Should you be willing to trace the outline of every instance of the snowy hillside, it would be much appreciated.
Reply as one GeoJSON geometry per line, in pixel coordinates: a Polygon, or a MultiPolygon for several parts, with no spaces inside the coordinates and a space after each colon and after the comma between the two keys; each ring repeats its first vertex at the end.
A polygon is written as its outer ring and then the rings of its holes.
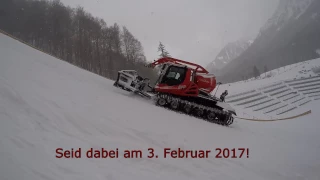
{"type": "Polygon", "coordinates": [[[306,10],[311,4],[314,0],[280,0],[279,3],[278,7],[273,15],[268,21],[261,29],[262,31],[267,29],[272,26],[277,26],[278,30],[280,28],[286,23],[291,20],[298,19],[306,10]]]}
{"type": "MultiPolygon", "coordinates": [[[[315,76],[320,75],[320,58],[317,59],[309,60],[289,65],[269,71],[265,72],[267,73],[263,73],[257,78],[259,79],[263,79],[273,77],[273,78],[277,78],[278,80],[297,79],[307,78],[315,76]]],[[[251,78],[253,79],[249,79],[249,80],[253,80],[256,78],[251,78]]]]}
{"type": "Polygon", "coordinates": [[[251,45],[253,41],[251,40],[240,40],[230,43],[228,43],[218,54],[214,60],[207,66],[207,68],[209,71],[214,73],[215,71],[220,69],[237,57],[243,52],[251,45]]]}
{"type": "MultiPolygon", "coordinates": [[[[311,114],[293,120],[274,122],[254,122],[237,119],[235,123],[229,127],[225,127],[173,112],[154,106],[152,103],[114,88],[111,81],[44,54],[4,35],[0,34],[0,172],[1,180],[54,180],[58,179],[79,180],[115,180],[122,179],[141,180],[179,180],[212,179],[235,180],[241,179],[252,180],[300,180],[307,179],[316,180],[320,179],[319,167],[320,169],[319,114],[317,110],[320,102],[315,100],[305,104],[304,109],[313,109],[311,114]],[[209,157],[204,159],[174,158],[168,155],[164,159],[164,148],[191,150],[211,150],[209,157]],[[91,159],[86,157],[86,153],[90,148],[103,149],[119,151],[118,158],[109,158],[91,159]],[[59,148],[66,150],[81,148],[81,158],[77,159],[67,158],[56,158],[60,152],[59,148]],[[232,152],[225,151],[226,158],[216,158],[216,148],[236,148],[236,158],[231,158],[232,152]],[[142,158],[123,158],[123,150],[143,150],[142,158]],[[148,158],[148,148],[153,148],[158,158],[148,158]],[[239,148],[248,148],[241,158],[239,148]]],[[[241,92],[244,87],[250,86],[256,88],[253,84],[239,83],[228,86],[232,93],[241,92]]],[[[236,107],[241,116],[241,107],[236,107]]]]}
{"type": "Polygon", "coordinates": [[[217,94],[220,95],[226,88],[229,92],[229,96],[227,96],[226,101],[238,108],[240,108],[243,116],[254,118],[256,117],[269,119],[272,118],[276,118],[287,117],[293,114],[297,114],[306,111],[306,105],[312,101],[316,101],[320,100],[320,59],[315,59],[286,66],[261,74],[260,77],[234,83],[222,85],[218,90],[217,94]]]}

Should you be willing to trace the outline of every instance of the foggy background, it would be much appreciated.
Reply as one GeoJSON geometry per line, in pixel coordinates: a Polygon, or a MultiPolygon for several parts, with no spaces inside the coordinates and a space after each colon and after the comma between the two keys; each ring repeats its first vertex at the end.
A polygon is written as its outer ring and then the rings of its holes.
{"type": "Polygon", "coordinates": [[[254,38],[258,33],[260,29],[272,15],[278,4],[279,0],[199,0],[195,1],[187,0],[164,0],[160,1],[150,0],[97,0],[93,1],[85,0],[61,0],[61,2],[72,7],[76,7],[78,5],[83,6],[85,10],[103,19],[110,25],[117,23],[121,26],[126,26],[141,42],[148,61],[151,61],[159,57],[157,50],[160,41],[165,45],[171,56],[189,61],[193,61],[205,66],[214,59],[218,52],[229,42],[235,41],[242,38],[254,38]]]}

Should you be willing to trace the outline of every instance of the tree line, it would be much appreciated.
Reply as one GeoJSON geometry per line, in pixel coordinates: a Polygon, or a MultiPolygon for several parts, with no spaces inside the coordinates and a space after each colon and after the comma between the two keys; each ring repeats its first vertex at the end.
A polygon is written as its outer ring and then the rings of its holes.
{"type": "Polygon", "coordinates": [[[135,69],[143,76],[147,76],[151,78],[155,78],[156,72],[143,66],[147,63],[141,42],[124,26],[121,27],[116,23],[109,25],[102,19],[97,17],[93,17],[90,13],[86,12],[83,7],[72,8],[63,4],[58,0],[49,1],[47,0],[5,0],[1,2],[0,13],[0,29],[38,48],[74,65],[110,79],[115,79],[117,76],[117,71],[124,69],[135,69]]]}

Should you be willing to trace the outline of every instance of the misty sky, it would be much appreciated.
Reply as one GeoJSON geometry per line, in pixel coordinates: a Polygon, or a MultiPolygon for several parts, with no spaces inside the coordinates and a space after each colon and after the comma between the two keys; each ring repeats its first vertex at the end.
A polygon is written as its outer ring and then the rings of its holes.
{"type": "Polygon", "coordinates": [[[61,0],[64,4],[73,7],[80,5],[94,16],[102,17],[110,26],[116,21],[120,26],[125,25],[141,42],[148,61],[152,61],[158,57],[157,48],[160,40],[166,46],[171,56],[198,63],[205,66],[214,59],[219,50],[228,42],[236,40],[245,37],[255,37],[261,27],[272,14],[277,6],[279,0],[61,0]]]}

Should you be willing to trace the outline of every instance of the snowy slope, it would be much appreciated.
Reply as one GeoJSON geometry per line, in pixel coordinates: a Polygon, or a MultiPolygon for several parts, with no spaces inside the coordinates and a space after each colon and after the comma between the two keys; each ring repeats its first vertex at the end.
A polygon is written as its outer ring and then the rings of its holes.
{"type": "MultiPolygon", "coordinates": [[[[262,73],[259,77],[255,78],[253,78],[243,81],[239,81],[235,83],[226,84],[221,86],[221,87],[226,86],[226,87],[230,85],[234,86],[238,85],[237,88],[232,88],[233,92],[237,93],[238,91],[247,90],[251,89],[255,87],[261,87],[264,85],[275,83],[282,81],[307,78],[318,76],[320,75],[320,71],[315,69],[320,69],[320,58],[316,59],[315,59],[297,63],[289,65],[269,71],[265,72],[267,73],[262,73]]],[[[220,92],[222,93],[221,89],[218,93],[220,92]]]]}
{"type": "Polygon", "coordinates": [[[241,116],[248,118],[270,119],[283,118],[302,113],[310,109],[307,104],[313,101],[318,101],[320,98],[320,59],[314,59],[282,67],[262,74],[256,79],[254,78],[234,83],[221,85],[218,90],[213,92],[219,95],[225,90],[228,90],[229,94],[226,98],[227,103],[228,102],[241,112],[241,116]]]}
{"type": "Polygon", "coordinates": [[[218,70],[222,68],[227,64],[236,58],[248,48],[253,42],[252,40],[242,39],[237,41],[229,43],[223,48],[221,50],[217,55],[215,59],[209,64],[208,64],[206,68],[207,68],[209,72],[213,72],[214,73],[218,70]]]}
{"type": "Polygon", "coordinates": [[[286,23],[291,20],[293,20],[297,19],[304,13],[314,0],[280,0],[279,3],[279,4],[274,14],[273,15],[262,28],[261,30],[263,31],[267,29],[272,26],[276,26],[279,29],[286,23]]]}
{"type": "Polygon", "coordinates": [[[173,179],[215,179],[234,180],[238,179],[267,180],[279,179],[283,180],[320,179],[320,157],[318,153],[320,149],[319,136],[319,112],[315,111],[313,107],[319,107],[319,101],[313,101],[305,106],[313,109],[312,114],[293,120],[267,123],[253,122],[238,120],[230,127],[224,127],[206,122],[184,115],[165,110],[155,106],[150,102],[140,99],[113,87],[113,82],[37,51],[10,38],[0,34],[0,172],[1,180],[73,179],[82,180],[92,179],[99,180],[127,179],[138,180],[151,179],[168,180],[173,179]],[[200,150],[212,149],[209,158],[204,159],[176,159],[163,157],[163,148],[178,148],[200,150]],[[119,149],[119,158],[109,159],[85,159],[85,149],[102,147],[108,149],[119,149]],[[235,158],[217,159],[215,148],[249,148],[249,158],[245,155],[241,158],[235,158]],[[59,159],[55,157],[57,148],[69,149],[74,148],[82,148],[82,159],[59,159]],[[123,149],[140,149],[144,151],[143,158],[122,158],[123,149]],[[147,148],[153,148],[160,158],[147,158],[147,148]]]}

